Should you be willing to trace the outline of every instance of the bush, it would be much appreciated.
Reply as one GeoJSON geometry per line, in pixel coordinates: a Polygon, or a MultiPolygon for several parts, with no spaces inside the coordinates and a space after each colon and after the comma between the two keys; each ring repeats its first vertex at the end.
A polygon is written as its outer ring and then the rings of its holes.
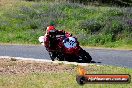
{"type": "Polygon", "coordinates": [[[81,22],[80,25],[80,29],[84,29],[87,33],[94,33],[99,31],[100,30],[101,30],[102,25],[98,22],[94,20],[89,20],[87,21],[81,22]]]}
{"type": "Polygon", "coordinates": [[[86,6],[81,4],[75,3],[58,3],[52,2],[54,3],[44,2],[29,2],[21,1],[23,2],[16,2],[20,4],[15,5],[13,9],[8,7],[8,9],[7,9],[0,14],[0,37],[1,37],[0,41],[2,42],[29,43],[34,43],[34,44],[38,43],[38,40],[37,40],[39,36],[43,35],[44,28],[46,28],[51,20],[55,21],[56,27],[56,29],[63,29],[70,32],[74,35],[78,37],[80,44],[85,45],[94,45],[96,46],[101,45],[105,45],[110,44],[110,46],[115,43],[116,45],[117,41],[119,41],[117,45],[119,45],[119,42],[123,44],[126,44],[122,42],[124,41],[124,40],[129,43],[131,42],[130,39],[132,39],[132,32],[131,34],[132,28],[131,20],[132,13],[131,8],[127,8],[123,7],[124,8],[112,7],[102,7],[86,6]]]}

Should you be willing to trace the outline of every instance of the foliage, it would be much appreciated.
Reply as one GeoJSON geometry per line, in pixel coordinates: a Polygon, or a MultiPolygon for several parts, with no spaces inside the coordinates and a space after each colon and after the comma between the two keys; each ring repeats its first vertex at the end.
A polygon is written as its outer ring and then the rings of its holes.
{"type": "Polygon", "coordinates": [[[29,43],[38,44],[38,37],[44,34],[45,29],[49,24],[51,20],[55,21],[56,29],[63,29],[63,30],[71,32],[73,35],[77,36],[79,41],[81,45],[87,45],[98,46],[102,45],[106,46],[109,44],[113,44],[112,47],[119,47],[115,45],[118,41],[118,45],[131,45],[132,33],[131,34],[132,28],[132,18],[131,20],[132,14],[132,8],[130,7],[101,7],[87,6],[80,4],[76,3],[58,2],[46,2],[48,1],[36,2],[16,1],[11,0],[13,1],[11,2],[6,2],[10,8],[6,8],[6,3],[4,7],[0,8],[1,9],[0,14],[0,42],[9,43],[29,43]]]}
{"type": "MultiPolygon", "coordinates": [[[[130,0],[47,0],[51,2],[57,2],[55,1],[60,2],[67,2],[65,1],[75,3],[80,3],[86,5],[91,4],[95,5],[100,5],[105,4],[109,5],[113,6],[111,5],[122,6],[132,6],[132,1],[130,0]],[[98,3],[99,4],[97,4],[97,3],[98,3]]],[[[42,1],[47,1],[45,0],[24,0],[27,1],[33,1],[37,2],[42,1]]]]}

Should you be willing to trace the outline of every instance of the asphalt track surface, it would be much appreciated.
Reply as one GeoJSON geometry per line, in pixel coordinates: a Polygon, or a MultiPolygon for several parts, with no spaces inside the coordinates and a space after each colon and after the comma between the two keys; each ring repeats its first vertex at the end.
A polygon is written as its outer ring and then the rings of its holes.
{"type": "MultiPolygon", "coordinates": [[[[84,48],[91,56],[93,58],[92,63],[97,64],[106,65],[110,65],[123,67],[132,68],[132,50],[116,50],[100,49],[84,48]]],[[[39,46],[25,45],[0,45],[0,56],[5,56],[18,57],[29,58],[42,59],[46,59],[50,60],[50,59],[49,55],[44,46],[38,45],[39,46]]]]}

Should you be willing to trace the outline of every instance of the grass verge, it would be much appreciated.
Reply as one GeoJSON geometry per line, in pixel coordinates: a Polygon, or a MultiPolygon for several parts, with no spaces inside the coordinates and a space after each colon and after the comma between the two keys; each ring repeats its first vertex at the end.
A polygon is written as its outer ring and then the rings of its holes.
{"type": "MultiPolygon", "coordinates": [[[[12,59],[7,59],[1,58],[0,61],[0,88],[83,88],[105,88],[130,88],[132,87],[132,83],[128,84],[87,84],[83,86],[78,85],[75,79],[76,79],[77,71],[76,71],[78,67],[77,65],[70,65],[50,63],[42,62],[30,61],[14,60],[14,58],[12,59]]],[[[88,74],[130,74],[132,77],[132,69],[126,68],[117,67],[113,66],[104,66],[98,65],[88,64],[88,66],[84,66],[84,67],[87,71],[88,74]]]]}

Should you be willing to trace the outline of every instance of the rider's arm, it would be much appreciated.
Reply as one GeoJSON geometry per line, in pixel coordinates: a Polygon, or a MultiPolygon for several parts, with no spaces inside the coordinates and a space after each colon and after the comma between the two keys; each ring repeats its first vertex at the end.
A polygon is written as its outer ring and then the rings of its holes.
{"type": "Polygon", "coordinates": [[[47,27],[45,35],[49,34],[48,33],[48,27],[47,27]]]}

